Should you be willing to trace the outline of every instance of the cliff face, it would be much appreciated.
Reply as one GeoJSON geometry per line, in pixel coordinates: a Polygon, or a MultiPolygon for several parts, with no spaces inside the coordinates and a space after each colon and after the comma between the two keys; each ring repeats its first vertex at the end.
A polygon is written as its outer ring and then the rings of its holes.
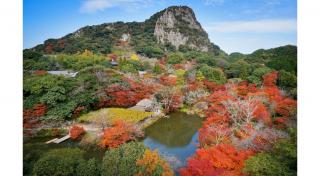
{"type": "Polygon", "coordinates": [[[207,34],[202,28],[200,24],[196,19],[193,11],[191,8],[184,6],[180,7],[174,6],[175,7],[170,7],[164,10],[162,14],[157,20],[155,25],[154,34],[158,42],[164,44],[168,43],[174,46],[178,49],[182,44],[188,47],[197,49],[203,51],[208,51],[210,47],[210,42],[207,34]]]}

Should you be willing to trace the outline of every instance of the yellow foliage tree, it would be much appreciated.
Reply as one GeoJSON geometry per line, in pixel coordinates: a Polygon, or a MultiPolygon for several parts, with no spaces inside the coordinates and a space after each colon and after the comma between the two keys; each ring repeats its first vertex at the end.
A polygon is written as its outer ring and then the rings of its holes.
{"type": "Polygon", "coordinates": [[[179,85],[183,85],[184,83],[184,76],[186,72],[186,71],[182,69],[179,69],[175,71],[175,75],[177,76],[177,84],[179,85]]]}
{"type": "Polygon", "coordinates": [[[196,73],[196,77],[197,81],[203,81],[205,78],[202,72],[198,71],[196,73]]]}
{"type": "Polygon", "coordinates": [[[87,57],[93,56],[93,52],[92,52],[89,50],[85,49],[83,53],[81,53],[82,56],[86,56],[87,57]]]}
{"type": "Polygon", "coordinates": [[[139,170],[139,172],[134,176],[152,176],[156,175],[165,176],[173,176],[173,172],[169,166],[165,161],[161,159],[156,149],[153,151],[149,149],[146,149],[144,154],[142,158],[138,160],[137,159],[136,165],[138,166],[139,170]]]}
{"type": "Polygon", "coordinates": [[[139,57],[135,54],[132,54],[131,56],[131,60],[138,61],[139,61],[139,57]]]}

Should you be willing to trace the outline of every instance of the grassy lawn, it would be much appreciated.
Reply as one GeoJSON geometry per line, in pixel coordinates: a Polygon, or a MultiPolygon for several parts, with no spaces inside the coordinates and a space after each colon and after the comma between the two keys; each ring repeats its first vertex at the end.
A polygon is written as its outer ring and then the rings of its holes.
{"type": "Polygon", "coordinates": [[[119,120],[120,119],[130,123],[136,123],[144,119],[153,114],[152,112],[146,112],[135,110],[120,108],[107,108],[91,112],[87,114],[81,116],[79,119],[80,122],[89,122],[89,123],[97,120],[98,119],[103,119],[107,121],[111,122],[115,120],[119,120]]]}

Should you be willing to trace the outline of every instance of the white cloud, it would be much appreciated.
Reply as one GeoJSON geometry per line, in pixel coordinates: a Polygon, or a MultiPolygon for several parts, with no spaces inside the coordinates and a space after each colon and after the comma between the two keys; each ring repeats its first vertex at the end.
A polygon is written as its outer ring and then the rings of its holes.
{"type": "Polygon", "coordinates": [[[266,49],[273,48],[290,44],[295,45],[297,44],[296,39],[292,33],[292,38],[288,38],[284,36],[280,36],[276,37],[265,35],[246,35],[232,36],[230,37],[226,36],[222,36],[215,34],[210,35],[209,33],[209,36],[214,36],[209,38],[212,42],[216,44],[222,49],[229,54],[233,52],[240,52],[246,54],[252,53],[254,51],[258,49],[266,49]]]}
{"type": "Polygon", "coordinates": [[[131,7],[135,8],[140,7],[144,7],[150,4],[151,2],[151,0],[84,0],[80,8],[80,12],[87,13],[92,13],[98,11],[102,11],[109,8],[121,6],[124,7],[131,7]]]}
{"type": "Polygon", "coordinates": [[[274,6],[275,5],[280,5],[281,4],[281,0],[265,0],[266,5],[274,6]]]}
{"type": "Polygon", "coordinates": [[[203,3],[206,5],[220,5],[224,3],[226,1],[224,0],[201,0],[205,2],[203,3]]]}
{"type": "Polygon", "coordinates": [[[295,32],[297,28],[297,24],[296,19],[270,19],[268,20],[244,21],[237,21],[219,22],[206,25],[204,25],[204,28],[208,31],[214,32],[233,33],[253,32],[258,33],[282,33],[295,32]]]}

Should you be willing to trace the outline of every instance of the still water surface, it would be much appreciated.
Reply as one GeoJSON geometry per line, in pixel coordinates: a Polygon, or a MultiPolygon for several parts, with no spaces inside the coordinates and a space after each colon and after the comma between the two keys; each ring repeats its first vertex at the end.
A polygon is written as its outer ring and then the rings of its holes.
{"type": "Polygon", "coordinates": [[[169,118],[162,118],[152,125],[145,129],[145,134],[146,138],[143,141],[145,145],[153,150],[157,149],[159,153],[164,159],[168,161],[172,168],[176,171],[180,167],[186,165],[187,158],[194,154],[197,148],[198,142],[198,130],[202,125],[202,120],[200,117],[193,115],[188,115],[184,113],[180,112],[176,112],[169,115],[169,118]]]}

